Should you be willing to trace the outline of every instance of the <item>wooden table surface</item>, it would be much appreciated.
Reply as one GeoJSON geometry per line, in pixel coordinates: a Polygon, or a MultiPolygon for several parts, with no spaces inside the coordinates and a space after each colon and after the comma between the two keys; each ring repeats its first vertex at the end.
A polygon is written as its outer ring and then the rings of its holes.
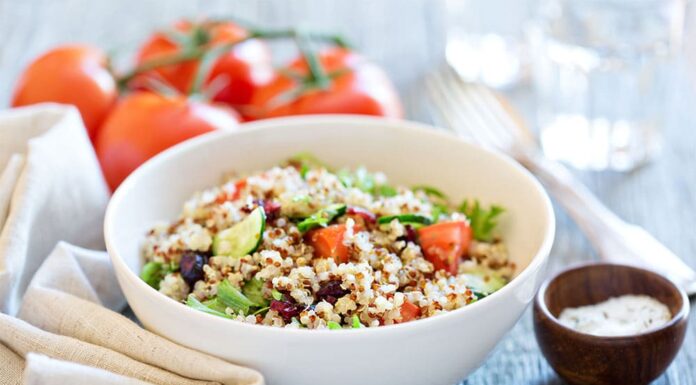
{"type": "MultiPolygon", "coordinates": [[[[312,29],[341,32],[370,57],[388,70],[401,92],[409,118],[426,122],[433,121],[423,95],[422,76],[442,62],[444,43],[443,5],[441,1],[416,0],[274,1],[212,0],[130,0],[110,1],[78,0],[0,0],[0,105],[6,106],[17,76],[30,59],[57,43],[78,41],[96,44],[116,54],[120,63],[128,62],[133,49],[150,31],[182,17],[210,15],[236,17],[262,25],[275,27],[301,25],[312,29]]],[[[691,104],[696,98],[692,84],[682,75],[678,101],[671,107],[665,128],[666,144],[662,156],[653,163],[629,174],[610,173],[577,173],[610,208],[624,218],[645,227],[693,266],[696,266],[696,110],[691,104]]],[[[562,384],[540,354],[531,327],[531,315],[529,310],[498,346],[487,362],[463,383],[468,385],[543,384],[562,384]]],[[[591,260],[595,258],[589,245],[577,228],[560,208],[556,207],[558,222],[557,237],[551,255],[549,273],[574,262],[591,260]]],[[[655,384],[696,384],[696,316],[691,315],[691,322],[684,346],[674,363],[655,384]]],[[[529,90],[522,89],[512,96],[528,116],[534,103],[529,90]]]]}

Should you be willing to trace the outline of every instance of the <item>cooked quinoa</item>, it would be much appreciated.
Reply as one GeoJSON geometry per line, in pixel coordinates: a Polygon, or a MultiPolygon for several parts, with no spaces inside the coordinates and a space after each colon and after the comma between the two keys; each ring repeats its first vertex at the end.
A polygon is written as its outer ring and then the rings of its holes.
{"type": "Polygon", "coordinates": [[[292,328],[329,329],[382,326],[430,317],[459,308],[483,298],[504,285],[515,271],[504,244],[494,233],[495,221],[502,210],[496,206],[485,210],[471,200],[457,210],[439,191],[429,187],[413,188],[388,186],[385,174],[369,172],[363,168],[333,172],[309,157],[303,156],[290,161],[285,165],[252,174],[228,177],[223,184],[200,192],[184,203],[181,214],[175,222],[158,224],[148,232],[143,245],[145,264],[141,277],[166,296],[205,312],[242,322],[292,328]]]}

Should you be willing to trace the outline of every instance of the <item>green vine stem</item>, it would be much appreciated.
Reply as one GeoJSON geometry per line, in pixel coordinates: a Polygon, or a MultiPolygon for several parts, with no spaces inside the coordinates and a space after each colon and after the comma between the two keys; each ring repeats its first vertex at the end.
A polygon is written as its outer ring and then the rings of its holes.
{"type": "Polygon", "coordinates": [[[298,31],[295,36],[295,40],[299,50],[306,62],[308,67],[309,75],[305,82],[305,86],[313,86],[320,89],[327,89],[330,84],[330,80],[325,71],[315,51],[310,47],[311,37],[305,33],[298,31]]]}
{"type": "MultiPolygon", "coordinates": [[[[311,39],[321,40],[340,47],[351,47],[341,36],[329,34],[306,32],[300,32],[295,29],[269,30],[251,29],[246,37],[233,43],[223,44],[212,48],[204,45],[176,52],[172,54],[148,60],[117,78],[117,83],[120,88],[125,88],[129,82],[139,75],[165,66],[172,65],[192,60],[203,60],[194,79],[191,92],[199,92],[209,71],[216,58],[232,49],[237,45],[251,39],[272,39],[291,38],[300,40],[311,39]]],[[[306,55],[310,68],[311,76],[316,77],[317,75],[312,69],[312,64],[309,64],[310,59],[306,55]]]]}

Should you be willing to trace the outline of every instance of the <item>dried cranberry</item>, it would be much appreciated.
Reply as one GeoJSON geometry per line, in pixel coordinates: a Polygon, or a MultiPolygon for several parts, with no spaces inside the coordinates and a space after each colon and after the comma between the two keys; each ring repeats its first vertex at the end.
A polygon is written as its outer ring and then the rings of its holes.
{"type": "Polygon", "coordinates": [[[405,233],[402,237],[398,238],[406,242],[411,242],[415,244],[417,243],[417,231],[410,225],[405,225],[405,233]]]}
{"type": "Polygon", "coordinates": [[[272,300],[270,304],[270,309],[278,312],[285,322],[287,323],[291,322],[292,318],[298,316],[305,308],[305,306],[300,304],[294,303],[288,301],[284,301],[272,300]]]}
{"type": "Polygon", "coordinates": [[[366,224],[372,224],[376,223],[376,215],[368,210],[358,207],[351,206],[347,208],[346,213],[348,215],[352,215],[357,216],[363,219],[366,224]]]}
{"type": "Polygon", "coordinates": [[[266,200],[262,202],[262,206],[263,206],[267,221],[270,221],[274,220],[279,216],[281,207],[279,203],[273,201],[267,200],[266,200]]]}
{"type": "Polygon", "coordinates": [[[330,281],[325,284],[316,292],[316,296],[319,301],[323,300],[333,305],[335,304],[338,299],[350,293],[350,291],[342,288],[341,286],[341,282],[334,280],[335,281],[330,281]]]}
{"type": "Polygon", "coordinates": [[[180,272],[182,277],[191,288],[198,281],[204,278],[203,267],[208,263],[209,253],[190,250],[185,250],[182,255],[180,262],[180,272]]]}
{"type": "Polygon", "coordinates": [[[275,219],[279,216],[281,207],[280,204],[271,200],[266,200],[258,199],[254,201],[255,206],[263,207],[267,222],[269,222],[275,219]]]}

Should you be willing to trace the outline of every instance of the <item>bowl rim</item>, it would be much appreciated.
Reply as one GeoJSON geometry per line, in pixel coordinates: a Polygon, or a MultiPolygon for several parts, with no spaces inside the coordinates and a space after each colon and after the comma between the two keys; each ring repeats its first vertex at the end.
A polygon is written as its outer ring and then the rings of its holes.
{"type": "Polygon", "coordinates": [[[543,282],[538,291],[535,298],[535,304],[545,317],[553,324],[575,338],[581,338],[591,342],[610,342],[614,343],[628,341],[657,335],[663,331],[674,327],[683,320],[688,320],[690,309],[690,303],[687,294],[674,281],[663,275],[654,271],[635,265],[606,262],[580,262],[572,265],[560,271],[543,282]],[[544,298],[547,291],[552,282],[562,279],[563,276],[574,271],[607,267],[607,266],[625,268],[634,272],[640,271],[654,276],[667,287],[681,296],[682,304],[678,312],[666,323],[654,329],[650,329],[641,333],[615,336],[603,336],[580,332],[561,323],[559,319],[551,313],[544,298]]]}
{"type": "Polygon", "coordinates": [[[236,327],[247,333],[270,333],[274,335],[287,337],[295,335],[304,338],[353,338],[360,336],[379,334],[385,335],[434,327],[438,324],[479,308],[492,307],[507,294],[513,297],[515,289],[532,276],[533,272],[542,268],[550,253],[555,234],[555,216],[549,196],[536,178],[525,168],[508,156],[500,152],[475,145],[434,126],[401,119],[339,114],[324,114],[275,118],[243,123],[234,131],[221,130],[202,135],[180,143],[151,158],[128,176],[113,194],[108,204],[104,221],[104,236],[107,250],[115,270],[124,270],[123,278],[129,280],[137,289],[140,294],[146,296],[151,300],[174,311],[174,306],[181,311],[187,312],[193,317],[197,317],[202,322],[214,323],[222,327],[236,327]],[[295,328],[283,328],[236,322],[192,309],[166,297],[142,281],[136,273],[130,269],[116,249],[113,238],[114,230],[112,223],[119,207],[131,186],[135,184],[142,175],[177,156],[225,137],[266,130],[273,130],[280,126],[301,124],[321,125],[342,124],[365,125],[377,125],[398,131],[406,131],[427,137],[459,141],[461,145],[485,152],[495,157],[526,179],[542,201],[544,221],[546,226],[542,243],[526,267],[505,286],[485,299],[436,316],[405,323],[357,329],[342,329],[340,333],[330,330],[322,330],[295,328]]]}

